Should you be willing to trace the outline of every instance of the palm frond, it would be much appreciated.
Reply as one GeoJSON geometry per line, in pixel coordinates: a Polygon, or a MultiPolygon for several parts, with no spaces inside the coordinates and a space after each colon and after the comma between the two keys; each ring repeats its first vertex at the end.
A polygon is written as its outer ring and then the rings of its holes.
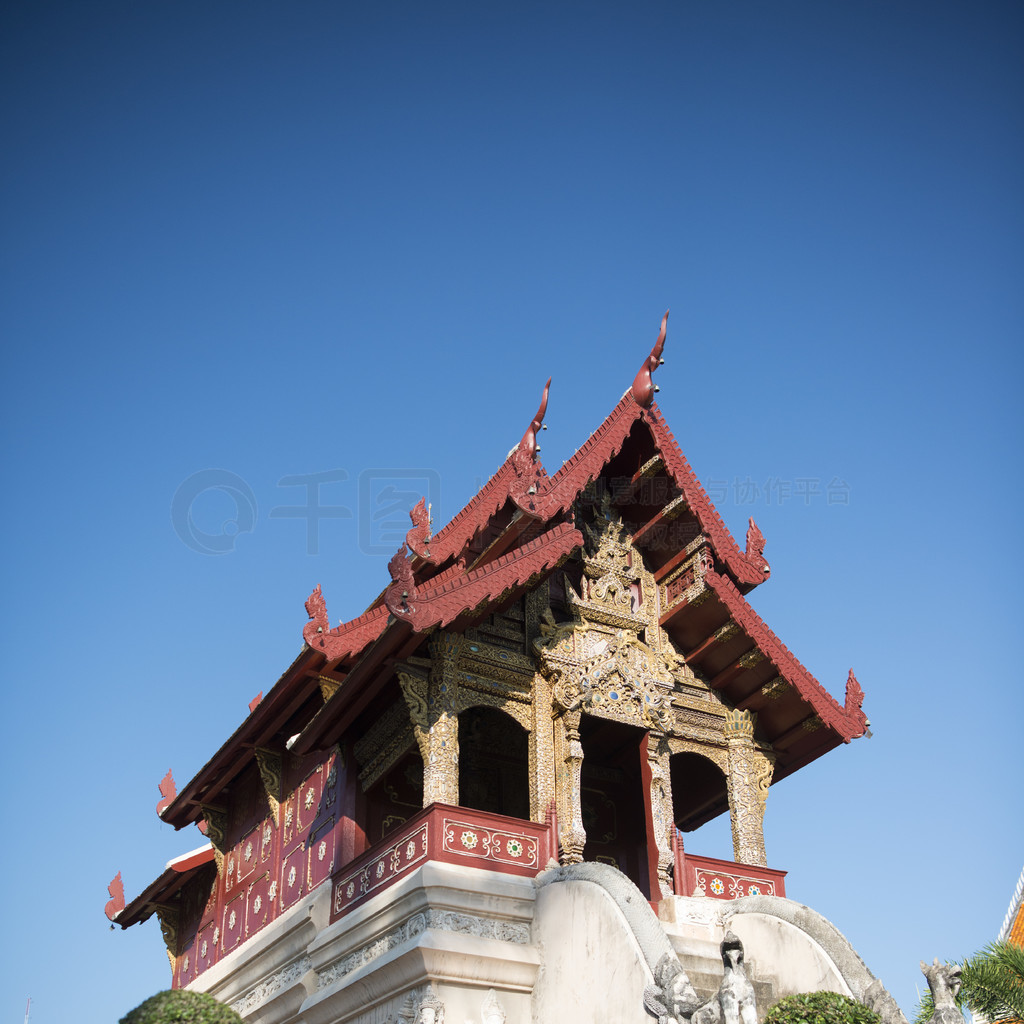
{"type": "Polygon", "coordinates": [[[1004,1022],[1008,1024],[1024,1024],[1024,949],[1006,942],[998,942],[991,944],[964,962],[961,983],[961,996],[973,1012],[992,1022],[1004,1022]]]}

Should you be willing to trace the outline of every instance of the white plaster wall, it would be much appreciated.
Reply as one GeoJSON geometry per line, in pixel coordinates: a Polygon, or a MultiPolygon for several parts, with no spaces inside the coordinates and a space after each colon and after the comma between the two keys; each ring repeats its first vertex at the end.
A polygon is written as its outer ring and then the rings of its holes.
{"type": "Polygon", "coordinates": [[[773,983],[775,1001],[791,994],[823,990],[836,992],[848,996],[854,995],[833,960],[817,942],[804,931],[784,920],[758,913],[737,914],[728,922],[731,929],[743,942],[747,972],[752,981],[764,980],[773,983]]]}
{"type": "MultiPolygon", "coordinates": [[[[603,889],[591,882],[565,882],[540,888],[535,905],[534,936],[542,961],[533,992],[533,1024],[571,1021],[575,1024],[652,1024],[643,1007],[643,991],[652,979],[641,952],[618,907],[603,889]]],[[[635,898],[644,899],[638,890],[635,898]]]]}

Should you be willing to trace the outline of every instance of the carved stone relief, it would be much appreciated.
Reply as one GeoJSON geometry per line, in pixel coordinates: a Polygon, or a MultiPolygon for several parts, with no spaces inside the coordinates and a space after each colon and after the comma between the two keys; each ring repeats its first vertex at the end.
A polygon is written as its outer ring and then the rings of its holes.
{"type": "Polygon", "coordinates": [[[297,960],[263,981],[231,1004],[231,1008],[238,1014],[243,1016],[276,994],[303,978],[312,968],[311,958],[304,955],[297,960]]]}
{"type": "Polygon", "coordinates": [[[445,1016],[445,1007],[443,1002],[439,999],[431,986],[427,986],[421,995],[414,990],[408,994],[401,1008],[396,1015],[392,1014],[387,1019],[386,1024],[444,1024],[445,1016]]]}
{"type": "Polygon", "coordinates": [[[487,994],[484,999],[481,1011],[481,1016],[482,1024],[505,1024],[507,1017],[506,1013],[494,989],[493,988],[488,990],[487,994]]]}

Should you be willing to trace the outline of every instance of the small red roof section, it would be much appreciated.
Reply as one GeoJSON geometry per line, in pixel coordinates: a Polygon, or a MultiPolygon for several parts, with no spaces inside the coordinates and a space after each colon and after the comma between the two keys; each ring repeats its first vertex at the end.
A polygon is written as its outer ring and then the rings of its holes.
{"type": "Polygon", "coordinates": [[[864,695],[851,667],[847,679],[844,705],[840,705],[805,668],[745,600],[731,580],[709,569],[704,576],[705,581],[722,601],[735,621],[761,651],[777,668],[781,677],[787,681],[813,709],[823,723],[835,731],[845,742],[863,735],[867,726],[867,719],[861,708],[864,695]]]}
{"type": "MultiPolygon", "coordinates": [[[[212,844],[207,845],[175,858],[168,862],[160,876],[155,880],[137,897],[125,907],[123,896],[123,884],[120,888],[121,910],[111,915],[109,902],[107,906],[107,916],[115,923],[124,928],[145,920],[162,904],[167,904],[187,883],[200,870],[216,858],[212,844]]],[[[109,890],[114,896],[114,883],[120,883],[120,872],[109,890]]]]}

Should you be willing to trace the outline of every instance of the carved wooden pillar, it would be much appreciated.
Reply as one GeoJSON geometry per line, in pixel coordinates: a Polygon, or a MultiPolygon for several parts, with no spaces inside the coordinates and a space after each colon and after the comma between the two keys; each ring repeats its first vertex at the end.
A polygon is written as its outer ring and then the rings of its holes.
{"type": "Polygon", "coordinates": [[[642,747],[646,758],[646,769],[644,776],[648,786],[648,805],[646,811],[652,875],[652,899],[672,895],[674,890],[669,870],[673,862],[672,833],[674,829],[668,743],[664,734],[651,730],[646,736],[642,747]],[[660,888],[660,894],[655,892],[655,888],[660,888]]]}
{"type": "Polygon", "coordinates": [[[531,713],[531,729],[529,735],[530,811],[531,819],[543,823],[552,799],[556,799],[554,733],[552,718],[552,703],[551,688],[547,679],[539,671],[534,677],[531,713]]]}
{"type": "Polygon", "coordinates": [[[426,750],[424,754],[424,791],[423,802],[425,807],[436,802],[457,805],[459,800],[458,757],[458,717],[443,711],[433,719],[426,737],[426,750]]]}
{"type": "Polygon", "coordinates": [[[560,862],[564,864],[579,863],[583,861],[583,853],[586,842],[586,831],[583,823],[581,793],[581,772],[583,760],[583,751],[579,731],[581,711],[575,710],[566,712],[555,721],[556,802],[558,813],[560,853],[560,862]]]}
{"type": "Polygon", "coordinates": [[[763,820],[768,789],[773,769],[773,759],[756,747],[753,738],[756,716],[752,712],[733,710],[728,712],[725,724],[725,733],[728,744],[729,770],[728,791],[735,861],[752,865],[767,866],[763,833],[763,820]]]}
{"type": "Polygon", "coordinates": [[[459,800],[459,773],[458,718],[455,710],[458,687],[456,663],[462,639],[456,634],[441,632],[431,642],[432,668],[428,679],[407,671],[398,670],[400,685],[409,707],[414,733],[423,761],[423,807],[438,802],[457,805],[459,800]]]}
{"type": "MultiPolygon", "coordinates": [[[[531,728],[528,740],[530,799],[531,820],[544,822],[552,801],[555,797],[555,768],[554,735],[552,716],[552,693],[550,681],[539,670],[534,675],[531,704],[531,728]]],[[[535,651],[535,642],[542,638],[541,615],[549,606],[550,584],[546,580],[525,596],[525,627],[527,651],[535,651]]]]}

